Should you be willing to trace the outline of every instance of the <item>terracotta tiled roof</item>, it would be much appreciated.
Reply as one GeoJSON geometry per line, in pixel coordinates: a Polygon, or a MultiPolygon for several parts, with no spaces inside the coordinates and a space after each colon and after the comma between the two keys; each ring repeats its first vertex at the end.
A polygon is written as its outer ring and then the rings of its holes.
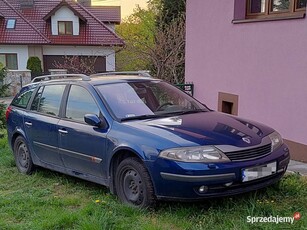
{"type": "Polygon", "coordinates": [[[121,8],[118,6],[94,6],[96,7],[91,7],[90,10],[93,14],[103,22],[106,22],[118,24],[121,22],[121,11],[120,13],[121,8]]]}
{"type": "Polygon", "coordinates": [[[36,28],[17,10],[9,3],[5,0],[0,0],[0,10],[6,20],[1,20],[0,25],[0,43],[8,43],[23,44],[27,43],[34,44],[41,44],[50,42],[46,36],[45,36],[36,28]],[[7,19],[16,19],[15,29],[6,29],[7,19]]]}
{"type": "Polygon", "coordinates": [[[61,7],[65,6],[69,8],[76,16],[78,16],[81,21],[86,22],[87,20],[73,7],[66,1],[62,1],[58,3],[59,4],[55,6],[43,19],[46,20],[50,19],[61,7]]]}
{"type": "MultiPolygon", "coordinates": [[[[0,12],[2,13],[6,20],[0,20],[0,44],[43,44],[66,45],[102,45],[106,46],[119,45],[123,45],[124,43],[117,35],[104,24],[102,19],[103,13],[95,15],[96,10],[92,11],[92,7],[85,7],[72,0],[35,0],[33,8],[20,9],[19,0],[0,0],[0,12]],[[80,34],[75,36],[71,35],[63,36],[64,35],[56,36],[51,34],[51,23],[48,17],[60,4],[68,4],[70,9],[78,13],[77,15],[82,21],[80,24],[80,34]],[[6,29],[5,23],[8,18],[16,18],[16,25],[15,29],[6,29]]],[[[112,17],[116,19],[117,15],[111,11],[107,21],[112,17]]]]}

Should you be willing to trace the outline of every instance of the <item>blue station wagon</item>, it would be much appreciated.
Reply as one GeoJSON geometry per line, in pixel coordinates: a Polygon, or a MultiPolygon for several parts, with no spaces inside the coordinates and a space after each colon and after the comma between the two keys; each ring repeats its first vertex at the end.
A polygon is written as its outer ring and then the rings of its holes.
{"type": "Polygon", "coordinates": [[[104,185],[123,202],[129,205],[141,208],[152,206],[156,200],[164,199],[179,200],[200,200],[205,198],[238,194],[266,187],[280,180],[287,168],[290,159],[289,150],[278,133],[273,129],[259,123],[214,111],[179,89],[161,80],[152,78],[146,72],[101,73],[91,76],[73,74],[44,76],[34,79],[31,84],[23,87],[13,100],[6,112],[8,137],[15,159],[17,168],[21,173],[30,174],[36,166],[42,167],[104,185]]]}

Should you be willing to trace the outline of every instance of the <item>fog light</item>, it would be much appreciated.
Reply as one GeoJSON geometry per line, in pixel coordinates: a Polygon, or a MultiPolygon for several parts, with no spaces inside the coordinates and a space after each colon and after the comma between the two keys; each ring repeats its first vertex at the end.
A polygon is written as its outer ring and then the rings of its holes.
{"type": "Polygon", "coordinates": [[[199,192],[200,193],[204,193],[208,191],[208,187],[206,186],[201,186],[201,188],[200,186],[198,190],[199,192]]]}
{"type": "Polygon", "coordinates": [[[223,184],[227,187],[231,186],[233,183],[234,182],[231,182],[223,184]]]}

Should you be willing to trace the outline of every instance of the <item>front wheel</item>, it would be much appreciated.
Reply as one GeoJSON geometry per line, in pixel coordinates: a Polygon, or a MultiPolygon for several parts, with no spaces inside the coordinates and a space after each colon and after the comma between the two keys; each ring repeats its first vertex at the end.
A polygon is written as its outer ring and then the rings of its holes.
{"type": "Polygon", "coordinates": [[[115,183],[117,194],[119,198],[122,202],[135,207],[142,208],[146,208],[153,205],[155,201],[153,186],[149,175],[147,170],[144,166],[142,162],[137,158],[130,157],[123,160],[119,165],[116,170],[115,183]]]}
{"type": "Polygon", "coordinates": [[[17,137],[14,143],[14,156],[17,168],[19,171],[20,172],[24,174],[31,174],[34,168],[33,162],[25,140],[22,136],[18,136],[20,137],[17,137]]]}

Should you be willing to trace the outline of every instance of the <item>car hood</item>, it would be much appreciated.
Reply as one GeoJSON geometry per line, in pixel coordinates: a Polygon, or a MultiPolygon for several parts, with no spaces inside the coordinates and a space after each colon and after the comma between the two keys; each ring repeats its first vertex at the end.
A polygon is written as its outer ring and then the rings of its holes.
{"type": "Polygon", "coordinates": [[[266,136],[274,131],[273,129],[259,123],[245,120],[235,116],[227,115],[226,114],[212,111],[214,112],[203,112],[178,116],[164,118],[145,120],[130,121],[124,123],[127,125],[140,130],[140,131],[152,134],[153,138],[157,137],[165,139],[174,143],[179,146],[210,145],[231,145],[239,147],[247,147],[260,144],[264,136],[266,136]]]}

